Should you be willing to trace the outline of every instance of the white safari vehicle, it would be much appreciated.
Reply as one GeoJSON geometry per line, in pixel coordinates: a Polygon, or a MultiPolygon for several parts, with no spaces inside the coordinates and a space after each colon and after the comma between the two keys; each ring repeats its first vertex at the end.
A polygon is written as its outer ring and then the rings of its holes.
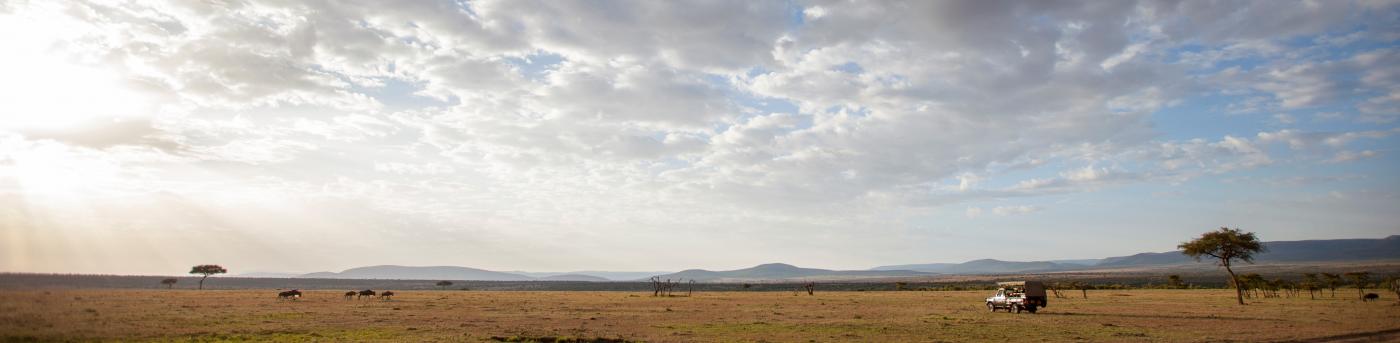
{"type": "Polygon", "coordinates": [[[1039,308],[1048,306],[1047,298],[1044,285],[1037,281],[1015,281],[1013,282],[999,282],[997,291],[993,296],[986,299],[986,304],[989,310],[994,312],[999,309],[1005,309],[1009,312],[1019,313],[1024,310],[1034,314],[1039,308]]]}

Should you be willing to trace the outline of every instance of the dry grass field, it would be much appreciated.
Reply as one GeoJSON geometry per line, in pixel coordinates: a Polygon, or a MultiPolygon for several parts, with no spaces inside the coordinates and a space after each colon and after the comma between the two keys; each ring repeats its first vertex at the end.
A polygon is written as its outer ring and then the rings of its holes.
{"type": "Polygon", "coordinates": [[[0,339],[8,341],[101,340],[144,341],[483,341],[546,337],[605,338],[655,342],[728,341],[818,342],[835,341],[1171,341],[1311,341],[1400,339],[1400,308],[1389,295],[1378,302],[1364,303],[1354,300],[1355,290],[1339,290],[1337,299],[1284,298],[1255,301],[1249,306],[1235,306],[1228,290],[1157,290],[1091,291],[1089,299],[1052,299],[1050,306],[1038,314],[989,313],[981,303],[988,292],[818,292],[814,297],[783,292],[732,292],[698,293],[693,297],[658,298],[631,292],[526,292],[404,291],[391,300],[344,300],[340,291],[310,291],[305,298],[293,301],[275,300],[276,291],[102,290],[42,290],[34,291],[0,291],[0,339]]]}

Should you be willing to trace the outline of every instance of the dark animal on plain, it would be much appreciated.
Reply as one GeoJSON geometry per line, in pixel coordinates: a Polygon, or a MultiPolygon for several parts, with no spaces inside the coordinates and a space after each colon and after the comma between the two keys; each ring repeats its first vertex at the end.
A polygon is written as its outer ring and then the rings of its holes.
{"type": "Polygon", "coordinates": [[[382,300],[390,300],[390,299],[394,294],[394,292],[390,291],[385,291],[379,295],[382,300]]]}
{"type": "Polygon", "coordinates": [[[1362,298],[1363,301],[1373,301],[1378,299],[1379,295],[1375,293],[1366,293],[1362,298]]]}
{"type": "Polygon", "coordinates": [[[294,290],[279,292],[278,297],[280,299],[285,299],[294,300],[299,298],[303,295],[299,290],[293,289],[294,290]]]}
{"type": "Polygon", "coordinates": [[[357,295],[357,291],[347,291],[344,295],[345,300],[352,300],[357,295]]]}
{"type": "Polygon", "coordinates": [[[376,292],[372,290],[362,290],[364,291],[360,291],[359,290],[357,299],[362,298],[367,296],[371,298],[373,298],[376,296],[376,292]]]}

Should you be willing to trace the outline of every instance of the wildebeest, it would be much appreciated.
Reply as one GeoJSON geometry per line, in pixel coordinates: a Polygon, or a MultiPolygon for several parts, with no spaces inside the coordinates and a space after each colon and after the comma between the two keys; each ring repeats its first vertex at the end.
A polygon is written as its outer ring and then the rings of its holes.
{"type": "Polygon", "coordinates": [[[394,292],[390,291],[385,291],[379,295],[382,300],[389,300],[394,294],[394,292]]]}
{"type": "Polygon", "coordinates": [[[1363,301],[1373,301],[1378,299],[1379,295],[1375,293],[1366,293],[1362,298],[1363,301]]]}
{"type": "Polygon", "coordinates": [[[344,295],[345,300],[351,300],[357,295],[357,291],[347,291],[344,295]]]}
{"type": "Polygon", "coordinates": [[[357,299],[362,298],[366,296],[373,298],[376,296],[376,292],[372,290],[362,290],[364,291],[360,291],[359,290],[357,299]]]}
{"type": "Polygon", "coordinates": [[[294,290],[279,292],[278,299],[287,299],[294,300],[299,298],[303,295],[299,290],[293,289],[294,290]]]}

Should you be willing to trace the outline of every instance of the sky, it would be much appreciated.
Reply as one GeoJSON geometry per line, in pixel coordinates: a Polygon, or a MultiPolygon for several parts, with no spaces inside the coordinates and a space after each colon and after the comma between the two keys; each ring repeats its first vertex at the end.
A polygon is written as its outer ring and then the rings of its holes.
{"type": "Polygon", "coordinates": [[[1400,5],[1395,1],[516,1],[238,0],[212,1],[10,0],[0,5],[0,272],[181,274],[194,264],[223,264],[231,273],[335,271],[365,265],[449,265],[529,271],[732,269],[773,262],[840,270],[909,263],[1096,258],[1171,250],[1179,243],[1222,225],[1255,232],[1264,240],[1378,238],[1400,232],[1400,5]]]}

